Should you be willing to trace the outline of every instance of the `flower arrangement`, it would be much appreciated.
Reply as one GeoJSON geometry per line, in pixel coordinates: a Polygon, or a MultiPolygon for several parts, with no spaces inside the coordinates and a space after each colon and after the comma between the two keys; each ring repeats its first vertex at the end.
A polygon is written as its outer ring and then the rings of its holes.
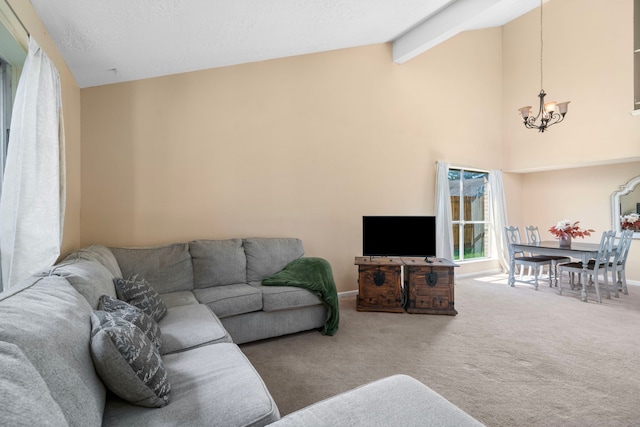
{"type": "Polygon", "coordinates": [[[565,220],[560,221],[550,228],[549,231],[550,232],[560,239],[567,239],[570,237],[579,237],[583,238],[586,236],[590,236],[592,232],[596,231],[592,229],[581,229],[578,225],[580,221],[573,222],[572,224],[569,220],[563,219],[565,220]]]}
{"type": "Polygon", "coordinates": [[[621,228],[624,229],[638,230],[640,227],[640,214],[636,213],[631,213],[621,216],[621,228]]]}

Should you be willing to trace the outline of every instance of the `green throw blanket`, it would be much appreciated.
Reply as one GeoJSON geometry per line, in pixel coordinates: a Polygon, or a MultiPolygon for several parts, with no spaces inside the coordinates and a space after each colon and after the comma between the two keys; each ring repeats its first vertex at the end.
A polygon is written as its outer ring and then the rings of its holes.
{"type": "Polygon", "coordinates": [[[322,333],[330,336],[334,335],[338,328],[339,322],[339,313],[337,292],[330,264],[322,258],[306,257],[295,259],[290,263],[281,271],[263,280],[261,284],[271,286],[293,286],[305,288],[319,296],[327,309],[327,318],[322,333]]]}

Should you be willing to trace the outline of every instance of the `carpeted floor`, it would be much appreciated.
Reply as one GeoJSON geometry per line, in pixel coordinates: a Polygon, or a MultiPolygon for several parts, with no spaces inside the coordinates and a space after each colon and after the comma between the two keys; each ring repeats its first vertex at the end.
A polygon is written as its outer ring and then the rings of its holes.
{"type": "Polygon", "coordinates": [[[629,294],[596,304],[591,290],[589,303],[582,303],[579,293],[565,290],[562,296],[544,284],[537,293],[530,285],[517,283],[515,289],[508,286],[504,275],[472,279],[457,279],[455,288],[458,316],[446,316],[393,313],[357,312],[355,297],[341,298],[341,327],[335,336],[327,337],[313,331],[242,345],[242,349],[261,375],[284,415],[317,401],[385,376],[401,373],[415,377],[488,426],[640,426],[640,287],[630,286],[629,294]]]}

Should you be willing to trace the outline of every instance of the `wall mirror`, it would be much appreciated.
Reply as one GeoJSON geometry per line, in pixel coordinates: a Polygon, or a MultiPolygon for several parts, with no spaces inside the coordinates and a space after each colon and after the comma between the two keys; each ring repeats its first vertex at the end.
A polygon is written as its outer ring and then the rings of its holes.
{"type": "MultiPolygon", "coordinates": [[[[632,214],[640,214],[640,175],[633,178],[624,185],[620,186],[620,190],[615,192],[611,195],[612,217],[612,221],[613,229],[619,234],[623,228],[630,228],[634,229],[634,239],[640,239],[640,219],[634,226],[622,220],[622,218],[630,219],[629,215],[632,214]]],[[[632,215],[631,218],[635,217],[632,215]]]]}

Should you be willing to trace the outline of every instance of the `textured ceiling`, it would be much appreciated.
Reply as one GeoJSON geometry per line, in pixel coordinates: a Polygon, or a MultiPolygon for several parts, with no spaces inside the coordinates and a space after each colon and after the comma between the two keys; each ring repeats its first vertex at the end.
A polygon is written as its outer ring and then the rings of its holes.
{"type": "Polygon", "coordinates": [[[264,60],[394,41],[394,57],[389,59],[402,63],[456,34],[465,30],[502,25],[539,5],[538,0],[30,0],[64,58],[81,88],[264,60]]]}

